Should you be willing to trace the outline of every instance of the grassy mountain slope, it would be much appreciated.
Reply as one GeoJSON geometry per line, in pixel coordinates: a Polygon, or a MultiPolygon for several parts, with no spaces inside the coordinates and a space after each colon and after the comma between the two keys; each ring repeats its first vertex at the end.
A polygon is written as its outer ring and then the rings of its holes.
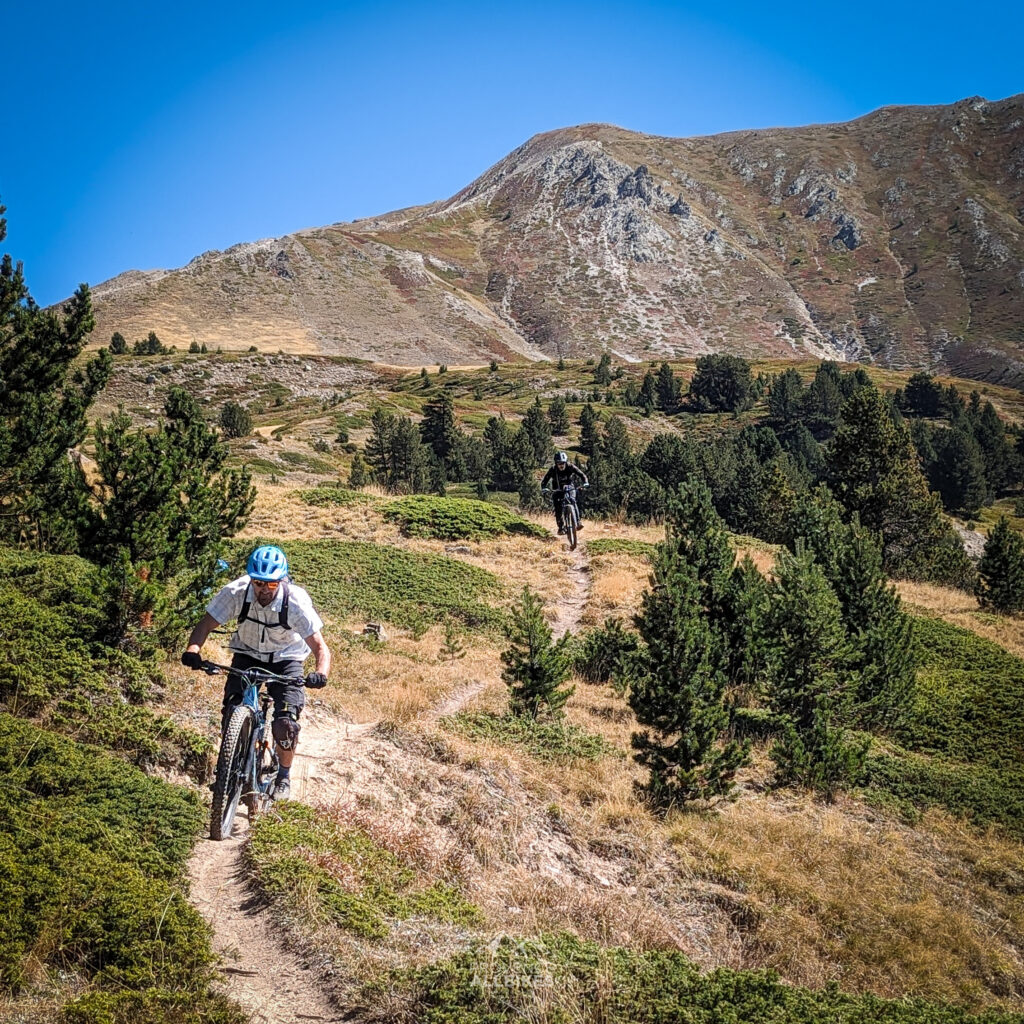
{"type": "Polygon", "coordinates": [[[99,339],[118,329],[131,339],[154,329],[167,342],[344,354],[404,364],[589,354],[608,348],[630,358],[726,351],[757,357],[826,356],[866,360],[893,367],[942,367],[967,377],[1020,385],[1024,314],[1024,102],[1019,96],[991,103],[975,98],[947,106],[885,108],[847,124],[753,131],[687,140],[648,136],[605,125],[584,125],[535,136],[449,201],[204,254],[179,271],[125,274],[96,288],[99,339]]]}

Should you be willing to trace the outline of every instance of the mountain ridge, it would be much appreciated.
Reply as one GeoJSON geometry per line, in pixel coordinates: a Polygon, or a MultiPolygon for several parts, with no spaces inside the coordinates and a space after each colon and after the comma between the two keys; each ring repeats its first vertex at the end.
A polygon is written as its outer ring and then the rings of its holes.
{"type": "Polygon", "coordinates": [[[166,343],[261,347],[349,355],[405,365],[590,355],[607,350],[631,360],[724,351],[749,356],[862,360],[902,369],[923,367],[1021,386],[1024,379],[1024,94],[993,102],[975,96],[946,106],[889,106],[846,123],[750,130],[687,138],[646,135],[611,125],[586,124],[537,133],[448,199],[201,254],[177,271],[129,271],[95,287],[99,339],[116,329],[130,338],[155,330],[166,343]]]}

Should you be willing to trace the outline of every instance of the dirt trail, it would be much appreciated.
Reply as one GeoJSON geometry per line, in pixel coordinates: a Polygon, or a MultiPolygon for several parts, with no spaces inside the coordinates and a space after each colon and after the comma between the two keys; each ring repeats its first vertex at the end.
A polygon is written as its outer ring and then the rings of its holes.
{"type": "Polygon", "coordinates": [[[225,841],[199,840],[189,865],[193,902],[214,929],[214,950],[224,956],[224,991],[250,1014],[254,1024],[297,1024],[310,1021],[338,1021],[343,1019],[317,987],[309,964],[300,957],[285,950],[277,940],[270,916],[261,909],[246,884],[241,850],[249,829],[242,811],[236,821],[234,838],[225,841]]]}
{"type": "Polygon", "coordinates": [[[568,552],[573,564],[570,570],[570,578],[574,585],[574,592],[560,601],[556,606],[556,614],[553,624],[554,636],[559,638],[569,631],[577,630],[590,596],[591,584],[590,566],[585,546],[581,540],[574,551],[568,552]]]}
{"type": "MultiPolygon", "coordinates": [[[[223,990],[250,1013],[255,1024],[296,1024],[347,1019],[343,1010],[333,1007],[317,982],[316,965],[284,946],[268,912],[259,905],[247,883],[241,852],[249,831],[244,806],[236,819],[233,839],[216,842],[205,838],[198,842],[189,865],[193,902],[214,929],[213,948],[224,956],[223,990]]],[[[319,702],[311,702],[303,716],[301,740],[292,774],[292,798],[303,802],[336,803],[371,795],[411,815],[416,803],[404,800],[396,785],[395,764],[405,756],[377,731],[377,722],[350,724],[319,702]]],[[[589,563],[583,547],[571,553],[573,591],[556,604],[553,628],[556,638],[578,626],[590,593],[589,563]]],[[[420,716],[421,726],[455,714],[486,687],[484,682],[472,680],[420,716]]]]}

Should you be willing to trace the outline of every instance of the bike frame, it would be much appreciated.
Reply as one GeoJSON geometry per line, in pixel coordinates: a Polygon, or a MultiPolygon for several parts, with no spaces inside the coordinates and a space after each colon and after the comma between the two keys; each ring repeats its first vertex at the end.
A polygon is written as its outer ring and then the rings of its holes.
{"type": "Polygon", "coordinates": [[[270,800],[270,792],[275,780],[278,761],[276,743],[269,734],[270,730],[269,707],[272,699],[268,693],[260,691],[263,684],[275,681],[295,683],[293,679],[258,668],[240,669],[204,661],[203,668],[209,675],[225,673],[239,677],[244,684],[241,702],[233,708],[222,730],[214,798],[215,822],[217,818],[216,809],[220,809],[222,817],[217,823],[218,838],[225,834],[230,834],[238,802],[244,799],[251,815],[266,808],[270,800]],[[241,765],[231,757],[231,764],[223,767],[225,778],[221,777],[224,742],[232,721],[239,708],[245,708],[252,716],[252,730],[241,765]],[[268,751],[270,755],[269,763],[263,764],[268,751]],[[217,795],[216,786],[221,786],[221,796],[217,795]]]}
{"type": "MultiPolygon", "coordinates": [[[[570,483],[558,488],[551,488],[546,491],[553,497],[560,494],[563,497],[564,505],[568,506],[575,517],[575,523],[579,523],[580,519],[580,515],[577,502],[577,489],[575,484],[570,483]]],[[[565,511],[563,507],[563,516],[565,511]]]]}

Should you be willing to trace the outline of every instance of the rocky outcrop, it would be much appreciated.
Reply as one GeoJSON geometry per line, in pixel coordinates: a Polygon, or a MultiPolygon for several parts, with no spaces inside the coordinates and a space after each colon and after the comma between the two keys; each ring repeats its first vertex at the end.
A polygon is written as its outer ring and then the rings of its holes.
{"type": "Polygon", "coordinates": [[[1024,96],[991,103],[977,98],[945,107],[885,108],[849,124],[735,133],[697,139],[665,139],[602,125],[584,125],[542,134],[528,141],[449,200],[362,221],[202,254],[181,270],[126,274],[94,290],[101,340],[116,328],[131,339],[154,329],[167,341],[300,348],[406,363],[589,354],[610,349],[630,360],[725,351],[751,356],[860,358],[898,367],[946,367],[984,379],[1024,380],[1024,96]]]}

